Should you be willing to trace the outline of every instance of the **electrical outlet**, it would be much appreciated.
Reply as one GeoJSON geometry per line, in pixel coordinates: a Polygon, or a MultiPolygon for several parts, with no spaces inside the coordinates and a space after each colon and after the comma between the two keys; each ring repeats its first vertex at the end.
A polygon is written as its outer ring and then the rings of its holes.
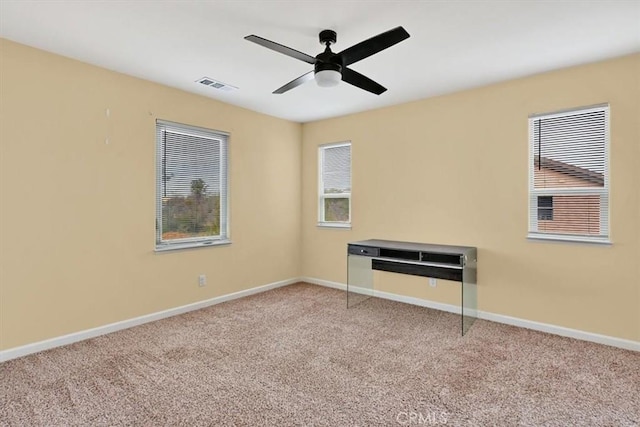
{"type": "Polygon", "coordinates": [[[431,287],[435,287],[437,286],[437,282],[436,278],[429,278],[429,284],[431,287]]]}
{"type": "Polygon", "coordinates": [[[200,277],[199,278],[198,281],[199,287],[203,287],[206,286],[206,275],[202,274],[198,276],[200,277]]]}

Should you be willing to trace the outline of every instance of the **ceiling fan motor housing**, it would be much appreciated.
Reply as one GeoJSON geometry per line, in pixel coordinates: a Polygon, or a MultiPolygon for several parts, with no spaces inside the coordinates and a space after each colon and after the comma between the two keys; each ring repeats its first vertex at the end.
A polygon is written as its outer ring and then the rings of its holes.
{"type": "Polygon", "coordinates": [[[313,67],[316,74],[320,71],[336,71],[342,74],[342,65],[330,59],[326,61],[319,57],[323,54],[317,56],[318,60],[313,67]]]}

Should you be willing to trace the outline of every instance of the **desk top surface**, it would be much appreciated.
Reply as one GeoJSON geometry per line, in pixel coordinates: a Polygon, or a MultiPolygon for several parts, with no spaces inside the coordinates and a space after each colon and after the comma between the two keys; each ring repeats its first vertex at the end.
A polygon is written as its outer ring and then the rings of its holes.
{"type": "Polygon", "coordinates": [[[347,243],[350,245],[356,245],[374,247],[389,249],[428,252],[433,252],[447,254],[453,254],[470,255],[477,252],[477,247],[431,244],[410,242],[370,239],[361,241],[351,242],[347,243]]]}

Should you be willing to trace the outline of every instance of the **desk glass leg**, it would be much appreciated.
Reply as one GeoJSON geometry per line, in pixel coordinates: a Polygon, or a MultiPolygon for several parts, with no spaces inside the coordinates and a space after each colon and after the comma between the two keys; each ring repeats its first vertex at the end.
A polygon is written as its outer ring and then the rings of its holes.
{"type": "Polygon", "coordinates": [[[372,263],[372,258],[354,255],[348,255],[348,269],[347,292],[347,308],[351,307],[370,298],[373,294],[373,271],[371,267],[372,263]]]}
{"type": "Polygon", "coordinates": [[[477,318],[477,295],[476,272],[475,265],[468,266],[463,269],[462,294],[462,336],[466,333],[477,318]]]}

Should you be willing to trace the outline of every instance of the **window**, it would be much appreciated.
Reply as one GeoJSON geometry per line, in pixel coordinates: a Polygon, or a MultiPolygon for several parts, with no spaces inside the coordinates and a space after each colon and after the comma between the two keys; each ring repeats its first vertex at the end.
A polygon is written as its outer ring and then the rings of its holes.
{"type": "Polygon", "coordinates": [[[351,144],[349,142],[319,146],[319,225],[323,226],[344,227],[350,227],[351,211],[351,144]]]}
{"type": "Polygon", "coordinates": [[[228,243],[227,196],[227,155],[228,135],[221,132],[158,120],[156,126],[157,153],[156,168],[156,185],[157,189],[156,202],[156,250],[165,250],[224,243],[228,243]]]}
{"type": "Polygon", "coordinates": [[[575,110],[529,117],[529,238],[536,238],[609,243],[609,192],[608,161],[609,139],[609,108],[607,104],[575,110]]]}

